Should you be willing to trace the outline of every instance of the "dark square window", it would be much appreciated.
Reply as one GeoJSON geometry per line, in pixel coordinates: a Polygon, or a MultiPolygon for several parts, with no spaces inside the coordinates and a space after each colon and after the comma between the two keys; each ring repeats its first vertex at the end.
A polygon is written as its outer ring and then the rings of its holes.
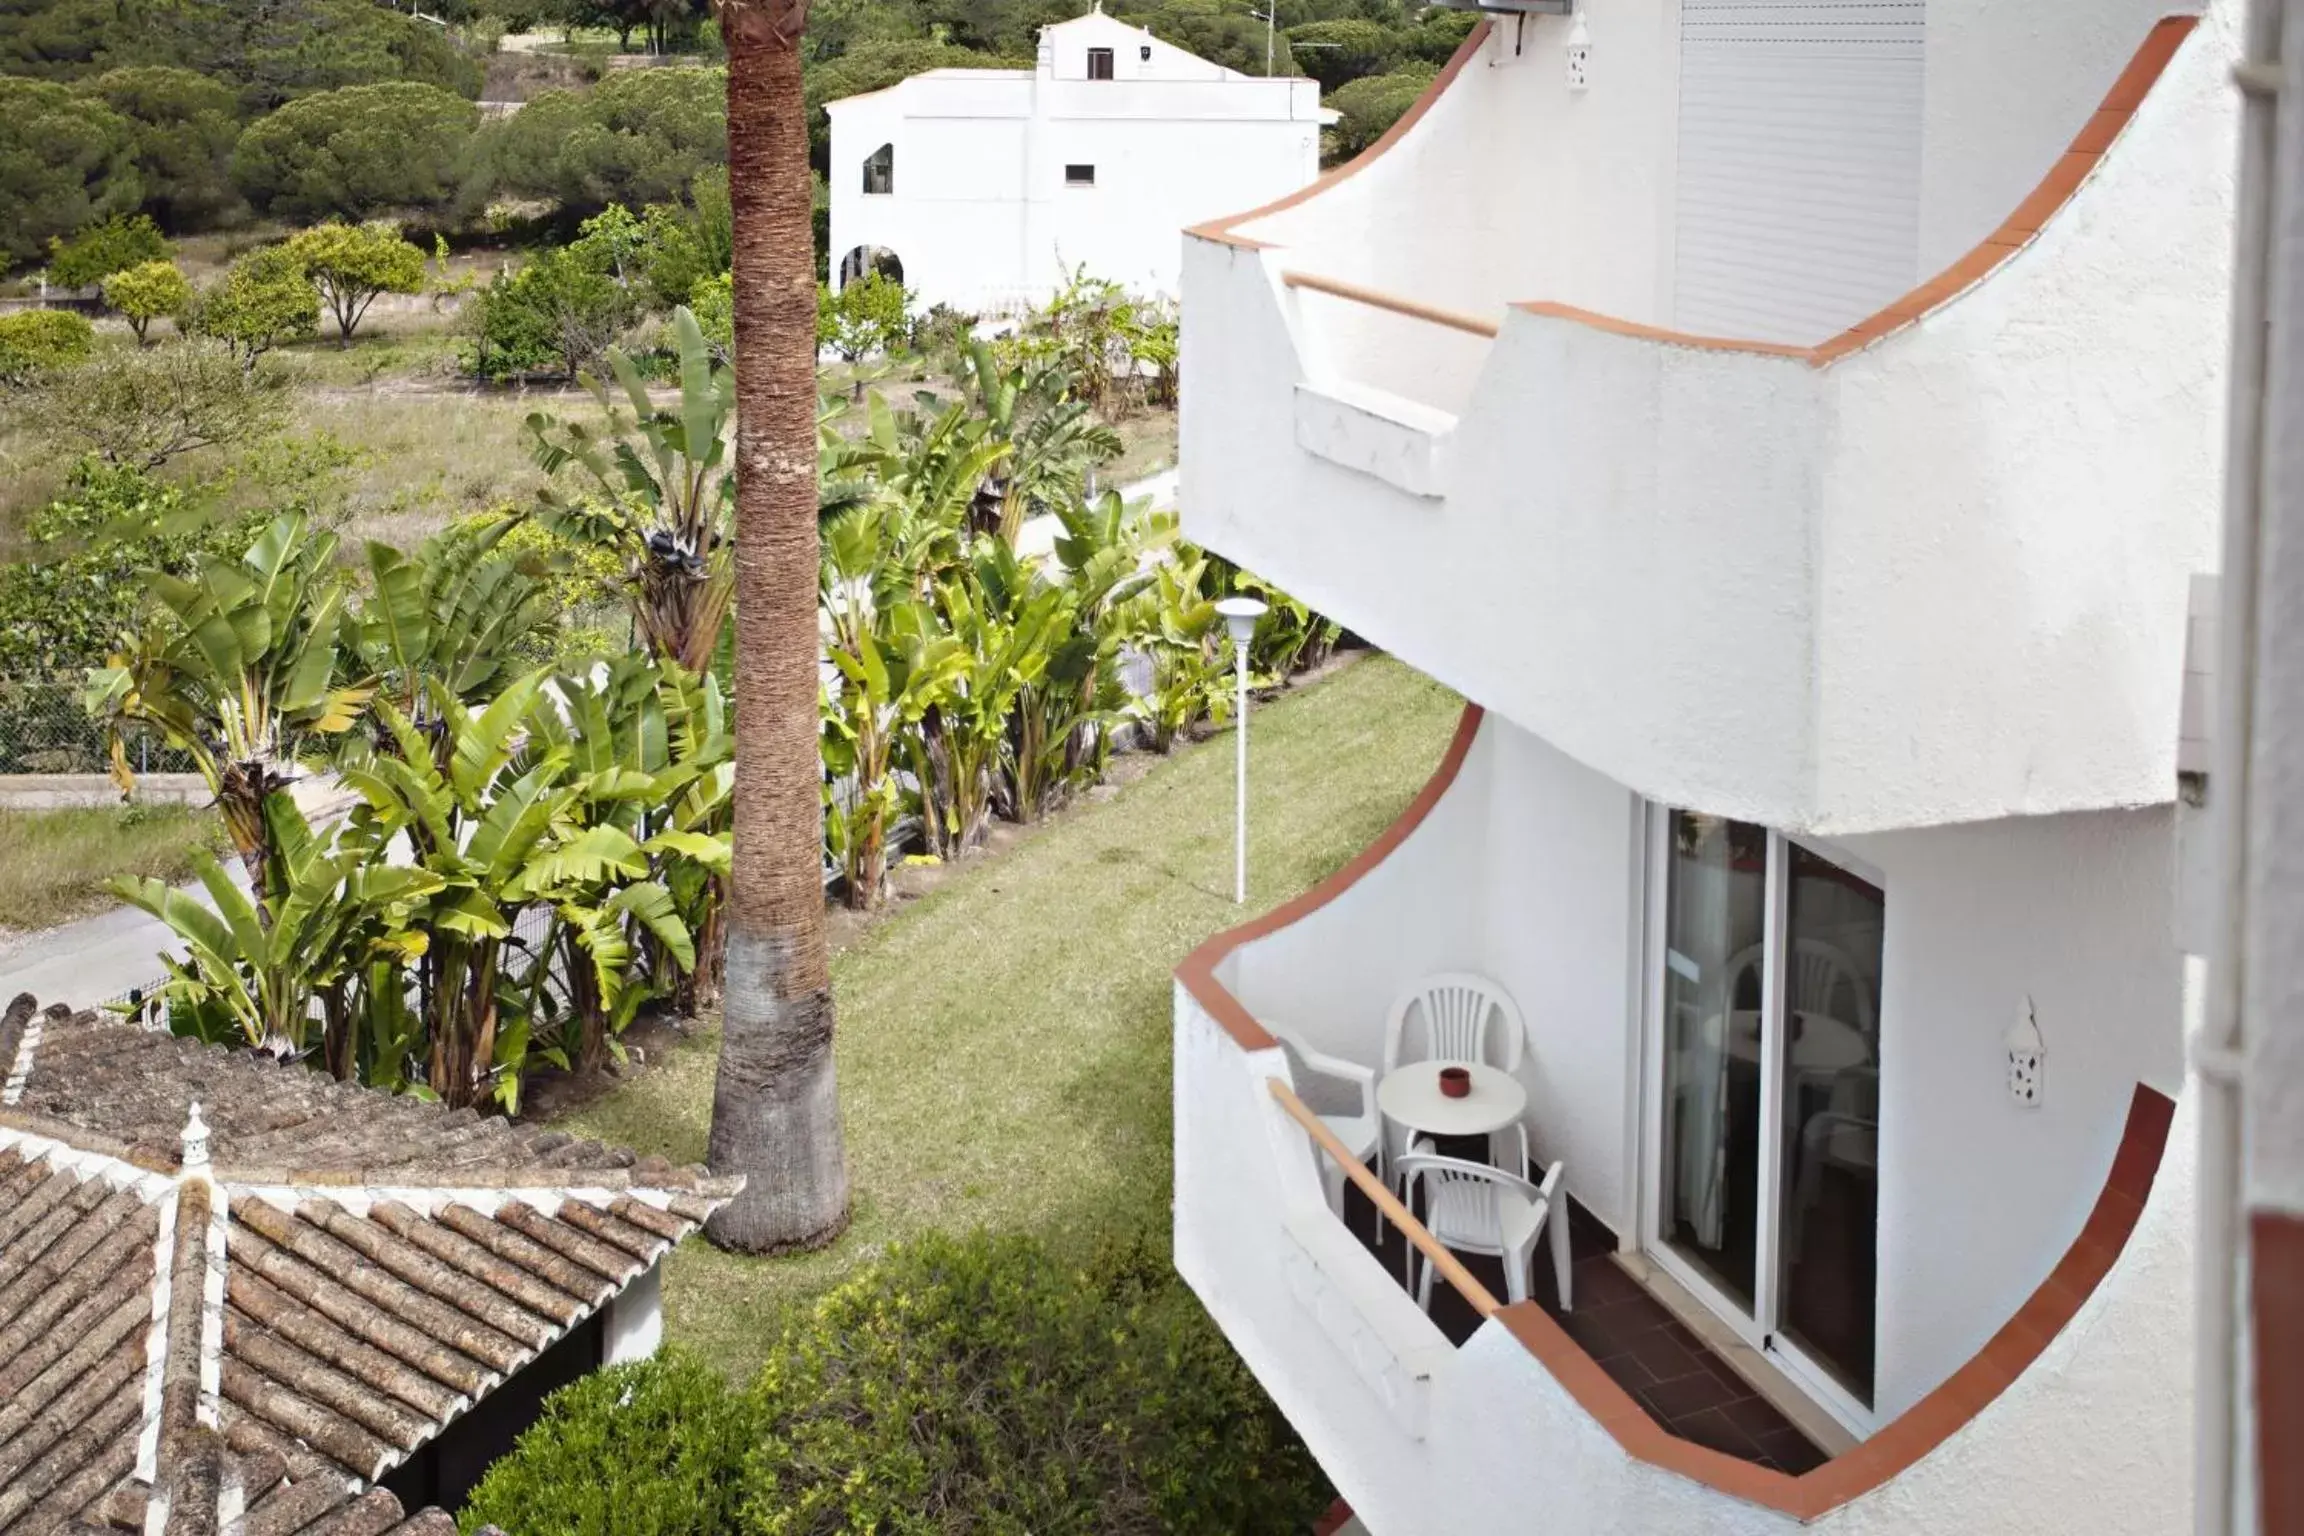
{"type": "Polygon", "coordinates": [[[1087,49],[1087,77],[1092,80],[1109,80],[1114,78],[1114,53],[1109,47],[1087,49]]]}
{"type": "Polygon", "coordinates": [[[1094,186],[1096,179],[1096,172],[1093,164],[1068,163],[1065,168],[1065,183],[1070,186],[1094,186]]]}

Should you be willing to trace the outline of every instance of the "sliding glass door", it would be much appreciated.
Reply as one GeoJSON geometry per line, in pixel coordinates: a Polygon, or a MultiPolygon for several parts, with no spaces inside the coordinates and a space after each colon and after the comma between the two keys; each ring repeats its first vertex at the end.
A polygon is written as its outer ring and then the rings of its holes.
{"type": "Polygon", "coordinates": [[[1847,860],[1760,826],[1694,812],[1658,808],[1651,828],[1657,848],[1650,903],[1652,988],[1648,1245],[1653,1256],[1757,1347],[1771,1352],[1855,1429],[1868,1423],[1874,1372],[1878,1189],[1879,1021],[1885,898],[1880,882],[1847,860]]]}

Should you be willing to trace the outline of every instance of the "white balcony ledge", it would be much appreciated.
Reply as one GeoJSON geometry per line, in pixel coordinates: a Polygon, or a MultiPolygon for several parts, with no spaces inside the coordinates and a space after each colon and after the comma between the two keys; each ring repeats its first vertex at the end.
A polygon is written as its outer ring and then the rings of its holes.
{"type": "MultiPolygon", "coordinates": [[[[1379,199],[1389,162],[1186,240],[1185,531],[1642,794],[1791,829],[1838,834],[2171,800],[2187,577],[2214,565],[2230,209],[2230,29],[2218,15],[2162,22],[2071,151],[1993,237],[1941,276],[1842,336],[1802,348],[1681,335],[1536,300],[1495,310],[1490,337],[1419,317],[1420,276],[1392,262],[1379,199]],[[1406,296],[1382,308],[1342,295],[1353,288],[1406,296]]],[[[1409,168],[1423,174],[1478,154],[1449,141],[1444,74],[1434,109],[1407,120],[1397,144],[1439,136],[1409,168]]]]}

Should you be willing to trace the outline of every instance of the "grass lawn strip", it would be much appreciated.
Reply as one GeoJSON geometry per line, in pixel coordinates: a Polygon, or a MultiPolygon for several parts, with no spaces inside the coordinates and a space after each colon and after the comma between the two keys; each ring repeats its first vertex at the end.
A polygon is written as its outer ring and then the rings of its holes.
{"type": "MultiPolygon", "coordinates": [[[[876,927],[834,961],[840,1087],[857,1214],[850,1233],[825,1253],[776,1261],[738,1258],[693,1241],[671,1256],[666,1280],[669,1333],[743,1380],[757,1367],[777,1309],[818,1293],[891,1243],[921,1230],[987,1228],[1034,1233],[1064,1251],[1082,1251],[1106,1235],[1168,1242],[1171,1177],[1171,968],[1198,941],[1315,883],[1377,837],[1428,778],[1459,716],[1459,699],[1403,665],[1378,657],[1259,708],[1252,722],[1251,891],[1247,908],[1231,903],[1233,755],[1229,734],[1191,749],[999,857],[972,867],[876,927]]],[[[703,1157],[718,1034],[708,1030],[643,1076],[570,1117],[566,1129],[686,1161],[703,1157]]]]}

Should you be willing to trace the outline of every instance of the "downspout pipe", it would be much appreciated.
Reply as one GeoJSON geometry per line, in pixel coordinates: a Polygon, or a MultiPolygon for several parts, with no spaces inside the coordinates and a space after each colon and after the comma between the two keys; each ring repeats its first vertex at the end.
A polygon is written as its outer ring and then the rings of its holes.
{"type": "Polygon", "coordinates": [[[2218,709],[2209,797],[2217,876],[2207,999],[2191,1052],[2200,1096],[2199,1225],[2196,1255],[2195,1470],[2196,1536],[2238,1536],[2243,1508],[2238,1388],[2242,1127],[2240,1107],[2248,962],[2244,939],[2252,811],[2250,787],[2258,642],[2259,541],[2264,499],[2268,288],[2279,121],[2277,81],[2285,8],[2304,0],[2252,0],[2244,23],[2243,60],[2234,73],[2242,96],[2236,215],[2225,519],[2219,604],[2218,709]]]}

